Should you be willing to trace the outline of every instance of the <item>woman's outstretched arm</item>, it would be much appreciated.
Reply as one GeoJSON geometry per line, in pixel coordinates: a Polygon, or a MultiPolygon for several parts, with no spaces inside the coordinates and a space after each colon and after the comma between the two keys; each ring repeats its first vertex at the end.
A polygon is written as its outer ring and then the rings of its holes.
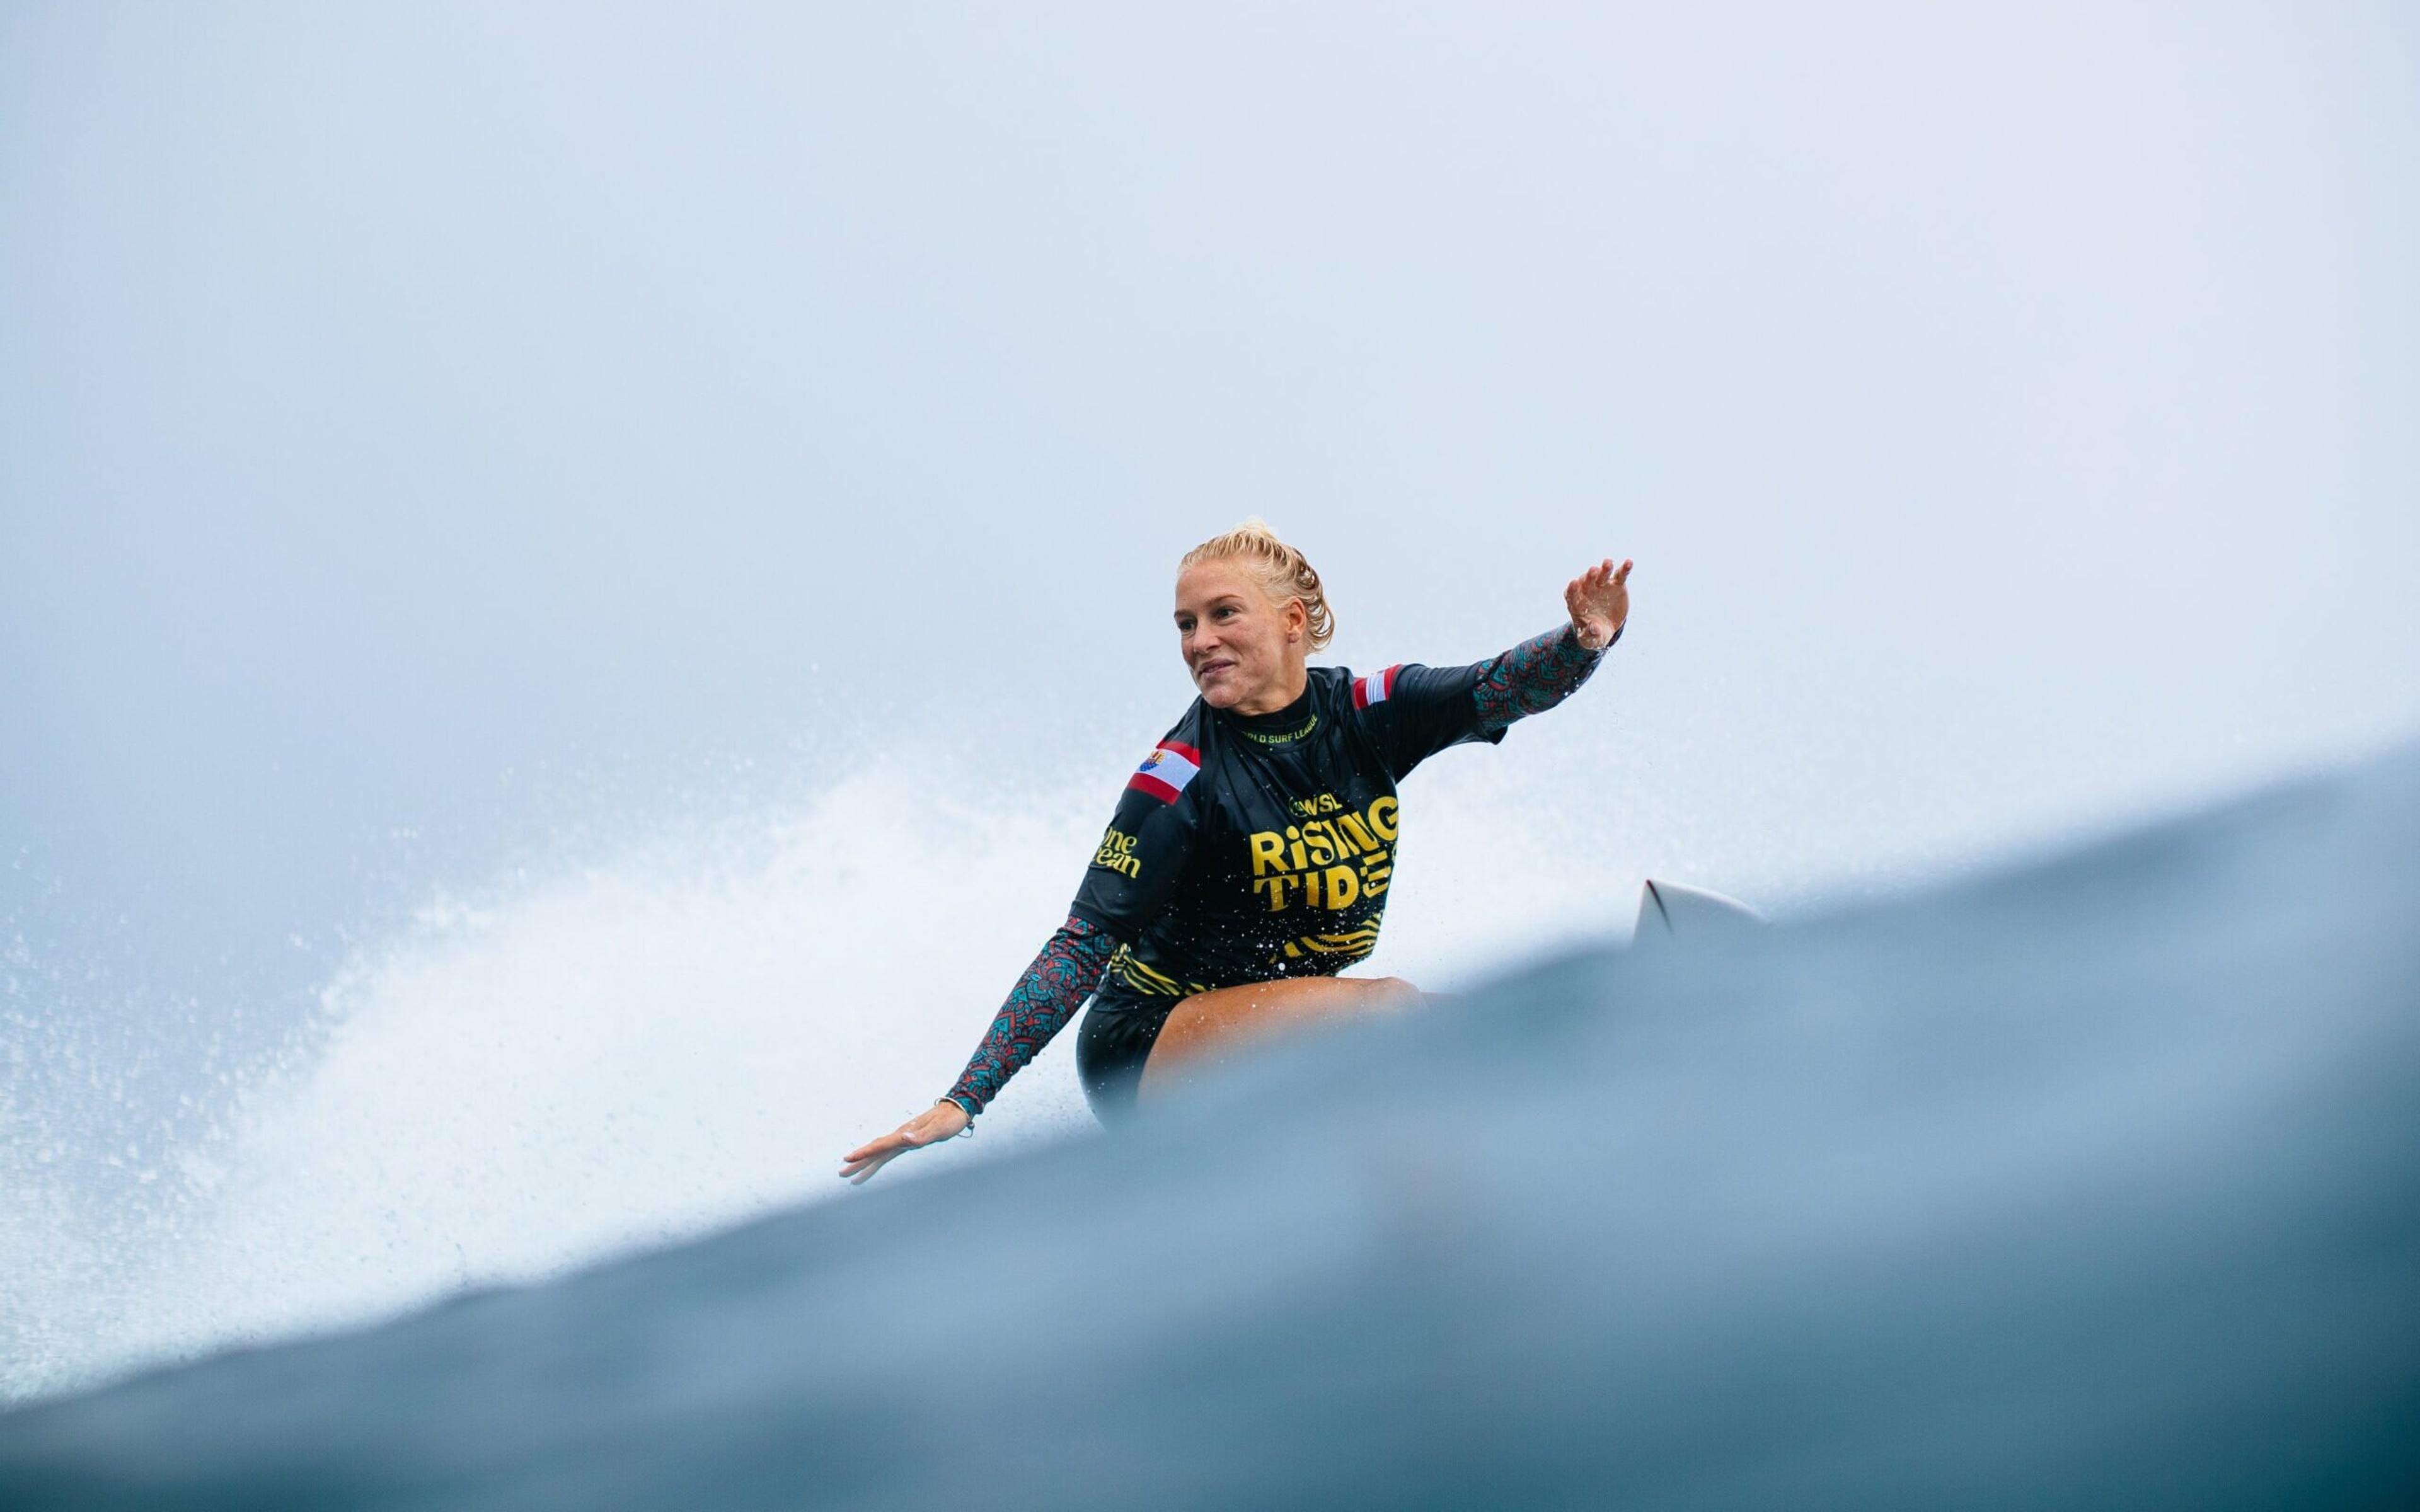
{"type": "Polygon", "coordinates": [[[1575,578],[1565,590],[1568,623],[1486,660],[1459,666],[1403,665],[1355,681],[1354,704],[1398,781],[1427,758],[1451,746],[1469,741],[1498,742],[1514,721],[1556,706],[1575,692],[1589,678],[1624,625],[1630,607],[1626,580],[1633,564],[1626,560],[1617,568],[1609,559],[1575,578]]]}
{"type": "Polygon", "coordinates": [[[1629,606],[1626,580],[1634,563],[1625,559],[1618,569],[1609,558],[1566,585],[1569,624],[1526,641],[1481,664],[1473,691],[1480,731],[1491,736],[1519,719],[1555,707],[1584,684],[1625,625],[1629,606]]]}
{"type": "Polygon", "coordinates": [[[1072,915],[1050,937],[1013,988],[968,1065],[948,1094],[926,1112],[847,1154],[840,1176],[862,1183],[892,1157],[961,1133],[1015,1072],[1030,1062],[1073,1016],[1096,987],[1117,943],[1109,933],[1072,915]]]}
{"type": "Polygon", "coordinates": [[[1079,918],[1072,916],[1053,933],[1008,995],[964,1072],[944,1099],[958,1103],[970,1117],[982,1111],[1010,1077],[1031,1061],[1073,1016],[1095,989],[1118,944],[1109,934],[1079,918]]]}

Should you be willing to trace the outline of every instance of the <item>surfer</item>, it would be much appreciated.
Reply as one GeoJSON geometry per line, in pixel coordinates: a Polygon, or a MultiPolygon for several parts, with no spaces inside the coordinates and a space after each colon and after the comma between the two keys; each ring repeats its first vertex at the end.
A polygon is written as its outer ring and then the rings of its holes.
{"type": "Polygon", "coordinates": [[[861,1183],[893,1157],[962,1133],[1006,1083],[1092,998],[1077,1041],[1078,1071],[1093,1111],[1107,1124],[1253,1040],[1287,1028],[1418,1002],[1419,994],[1401,979],[1339,976],[1375,949],[1400,829],[1396,783],[1429,755],[1464,741],[1500,742],[1511,723],[1560,703],[1586,681],[1626,624],[1630,562],[1603,561],[1565,587],[1568,622],[1492,658],[1458,668],[1399,665],[1367,676],[1305,664],[1332,639],[1335,622],[1317,572],[1258,518],[1194,548],[1181,560],[1173,612],[1182,656],[1201,695],[1131,777],[1065,919],[1019,979],[958,1080],[933,1107],[847,1154],[840,1175],[861,1183]]]}

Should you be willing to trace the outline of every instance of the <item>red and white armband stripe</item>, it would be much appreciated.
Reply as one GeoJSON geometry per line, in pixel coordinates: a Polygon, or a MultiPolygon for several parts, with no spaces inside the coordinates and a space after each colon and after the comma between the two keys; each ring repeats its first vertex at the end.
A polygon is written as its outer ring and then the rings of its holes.
{"type": "Polygon", "coordinates": [[[1356,678],[1353,685],[1354,704],[1357,709],[1364,709],[1386,701],[1391,694],[1397,675],[1402,669],[1399,664],[1388,668],[1378,674],[1356,678]]]}

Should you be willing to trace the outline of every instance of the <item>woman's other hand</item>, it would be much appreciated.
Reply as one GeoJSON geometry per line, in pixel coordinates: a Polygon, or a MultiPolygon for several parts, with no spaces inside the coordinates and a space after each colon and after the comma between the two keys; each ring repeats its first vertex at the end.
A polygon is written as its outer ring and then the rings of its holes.
{"type": "Polygon", "coordinates": [[[969,1127],[972,1119],[955,1100],[944,1100],[890,1134],[874,1139],[847,1154],[839,1175],[861,1185],[890,1161],[901,1154],[955,1136],[969,1127]]]}
{"type": "Polygon", "coordinates": [[[1574,629],[1583,646],[1593,652],[1608,645],[1626,621],[1630,604],[1626,582],[1634,563],[1626,558],[1617,569],[1610,558],[1588,570],[1566,586],[1566,604],[1574,629]]]}

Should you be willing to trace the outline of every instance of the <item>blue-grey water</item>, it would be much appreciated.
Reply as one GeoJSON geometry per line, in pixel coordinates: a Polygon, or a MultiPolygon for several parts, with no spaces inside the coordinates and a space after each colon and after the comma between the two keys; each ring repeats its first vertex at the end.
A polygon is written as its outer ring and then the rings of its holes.
{"type": "Polygon", "coordinates": [[[487,1290],[362,1332],[226,1354],[0,1416],[0,1503],[12,1507],[1063,1506],[2405,1506],[2420,1489],[2420,752],[2407,751],[1898,904],[1796,923],[1696,951],[1588,950],[1521,971],[1456,1004],[1278,1052],[1125,1131],[822,1204],[527,1288],[487,1290]]]}

